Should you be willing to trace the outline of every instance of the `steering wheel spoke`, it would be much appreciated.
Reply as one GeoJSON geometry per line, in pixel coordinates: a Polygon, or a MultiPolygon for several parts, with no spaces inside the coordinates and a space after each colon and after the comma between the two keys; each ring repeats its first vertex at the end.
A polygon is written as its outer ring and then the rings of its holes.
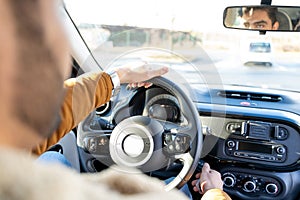
{"type": "Polygon", "coordinates": [[[180,132],[180,129],[171,129],[164,132],[163,137],[164,152],[169,156],[181,154],[185,153],[189,151],[191,147],[191,137],[188,133],[180,132]]]}
{"type": "Polygon", "coordinates": [[[105,134],[103,133],[99,134],[90,134],[83,138],[83,146],[85,150],[91,154],[100,155],[108,155],[109,153],[109,145],[110,135],[112,134],[108,133],[105,134]]]}

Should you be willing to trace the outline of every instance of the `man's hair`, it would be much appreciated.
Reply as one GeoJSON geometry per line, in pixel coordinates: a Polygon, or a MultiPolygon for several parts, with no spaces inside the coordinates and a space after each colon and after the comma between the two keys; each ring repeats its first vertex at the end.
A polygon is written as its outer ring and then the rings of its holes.
{"type": "Polygon", "coordinates": [[[17,50],[16,54],[17,64],[17,70],[14,83],[15,89],[13,99],[13,113],[17,118],[19,120],[41,135],[47,137],[55,130],[58,120],[59,112],[63,95],[63,78],[58,67],[59,67],[53,50],[47,44],[45,34],[45,24],[43,24],[41,7],[39,0],[8,0],[7,2],[11,10],[14,21],[16,33],[17,50]]]}
{"type": "Polygon", "coordinates": [[[261,10],[265,11],[270,19],[271,19],[272,24],[273,26],[276,21],[277,21],[276,14],[278,11],[279,10],[275,7],[259,6],[255,7],[244,7],[242,10],[243,16],[244,14],[248,15],[250,12],[254,12],[256,10],[261,10]]]}

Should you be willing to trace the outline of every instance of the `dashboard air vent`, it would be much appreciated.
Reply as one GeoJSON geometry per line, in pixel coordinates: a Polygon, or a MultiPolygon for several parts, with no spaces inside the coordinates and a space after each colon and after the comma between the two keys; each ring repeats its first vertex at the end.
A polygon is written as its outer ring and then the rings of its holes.
{"type": "Polygon", "coordinates": [[[270,94],[256,93],[249,92],[231,91],[219,91],[218,94],[220,96],[226,98],[240,99],[247,100],[251,100],[269,102],[279,102],[283,100],[282,96],[270,94]]]}

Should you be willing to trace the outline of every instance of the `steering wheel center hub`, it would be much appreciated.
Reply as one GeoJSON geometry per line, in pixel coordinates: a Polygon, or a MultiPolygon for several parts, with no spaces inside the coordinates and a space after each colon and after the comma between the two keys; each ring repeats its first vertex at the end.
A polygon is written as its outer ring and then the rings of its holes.
{"type": "Polygon", "coordinates": [[[110,142],[109,147],[110,151],[110,155],[113,161],[117,164],[122,166],[131,167],[135,167],[139,168],[143,171],[154,171],[152,170],[160,168],[161,161],[156,157],[163,157],[163,160],[166,160],[162,152],[162,134],[164,131],[163,126],[157,121],[145,116],[135,116],[126,119],[119,123],[115,128],[112,133],[110,137],[110,142]]]}
{"type": "Polygon", "coordinates": [[[143,138],[141,136],[133,134],[130,134],[124,139],[123,144],[123,149],[125,153],[129,156],[134,158],[137,157],[142,154],[143,151],[145,146],[143,138]]]}

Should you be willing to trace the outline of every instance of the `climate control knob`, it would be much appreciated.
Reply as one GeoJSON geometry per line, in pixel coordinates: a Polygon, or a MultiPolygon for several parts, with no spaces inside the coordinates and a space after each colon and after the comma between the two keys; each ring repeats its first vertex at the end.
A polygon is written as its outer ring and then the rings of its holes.
{"type": "Polygon", "coordinates": [[[225,173],[223,176],[223,180],[224,186],[229,187],[233,187],[235,185],[236,181],[236,177],[231,173],[225,173]]]}
{"type": "Polygon", "coordinates": [[[252,180],[246,180],[244,183],[243,188],[245,192],[250,192],[248,193],[255,191],[256,187],[256,183],[252,180]]]}
{"type": "Polygon", "coordinates": [[[265,189],[268,194],[276,194],[278,191],[278,186],[277,185],[273,183],[270,183],[266,185],[265,189]]]}

